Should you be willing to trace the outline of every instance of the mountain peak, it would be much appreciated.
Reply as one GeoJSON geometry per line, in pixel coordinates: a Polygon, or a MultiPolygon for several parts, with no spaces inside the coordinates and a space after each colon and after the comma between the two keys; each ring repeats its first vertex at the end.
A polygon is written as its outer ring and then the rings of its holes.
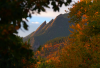
{"type": "Polygon", "coordinates": [[[34,32],[30,38],[30,43],[34,49],[32,50],[36,51],[39,46],[44,44],[46,42],[57,37],[64,37],[69,35],[70,34],[71,34],[69,30],[69,25],[70,25],[72,24],[67,22],[71,19],[67,18],[68,14],[61,14],[59,15],[53,20],[53,19],[48,23],[46,25],[46,21],[43,22],[40,26],[41,27],[37,27],[39,28],[34,32]]]}
{"type": "Polygon", "coordinates": [[[44,21],[37,29],[34,33],[35,36],[46,24],[46,21],[44,21]]]}

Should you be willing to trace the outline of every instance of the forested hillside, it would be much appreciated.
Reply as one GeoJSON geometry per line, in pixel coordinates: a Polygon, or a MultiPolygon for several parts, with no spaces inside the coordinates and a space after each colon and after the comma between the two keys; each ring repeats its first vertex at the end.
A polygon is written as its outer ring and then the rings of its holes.
{"type": "Polygon", "coordinates": [[[63,42],[57,43],[56,43],[55,39],[45,44],[44,45],[40,51],[37,51],[36,55],[37,54],[41,56],[38,56],[38,60],[39,58],[40,60],[37,65],[37,68],[47,68],[45,67],[50,68],[100,68],[100,0],[92,0],[94,1],[88,0],[82,0],[82,1],[77,3],[72,7],[74,8],[70,8],[69,18],[71,18],[70,21],[71,22],[75,24],[69,27],[75,30],[73,31],[69,31],[73,33],[68,37],[67,38],[68,41],[61,43],[63,42]],[[60,45],[64,45],[61,49],[57,47],[59,47],[62,46],[60,45]],[[45,51],[44,53],[42,52],[45,51]],[[53,53],[52,51],[53,49],[53,53]],[[52,44],[53,43],[55,44],[52,44]],[[44,57],[46,58],[43,58],[44,57]]]}

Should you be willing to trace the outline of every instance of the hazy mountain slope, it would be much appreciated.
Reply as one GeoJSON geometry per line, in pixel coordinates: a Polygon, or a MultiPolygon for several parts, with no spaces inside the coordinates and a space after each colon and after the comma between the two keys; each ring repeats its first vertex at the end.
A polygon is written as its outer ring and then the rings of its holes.
{"type": "Polygon", "coordinates": [[[31,33],[31,36],[23,39],[26,39],[23,41],[27,41],[30,37],[30,43],[34,49],[34,50],[38,50],[36,49],[41,45],[42,45],[46,42],[57,37],[64,37],[69,35],[70,33],[68,29],[69,29],[69,25],[71,25],[71,23],[68,23],[69,19],[67,18],[68,14],[62,14],[58,15],[55,19],[50,21],[48,24],[46,24],[42,23],[44,24],[42,28],[40,28],[41,26],[36,30],[33,34],[33,36],[31,33]],[[36,31],[39,29],[39,31],[37,32],[36,31]],[[35,36],[34,34],[36,32],[35,36]]]}
{"type": "Polygon", "coordinates": [[[44,21],[34,33],[34,35],[38,34],[41,30],[46,24],[46,21],[44,21]]]}
{"type": "Polygon", "coordinates": [[[29,36],[24,37],[23,41],[26,41],[35,35],[39,32],[40,32],[41,29],[46,25],[46,21],[44,21],[37,29],[37,30],[28,35],[29,36]]]}

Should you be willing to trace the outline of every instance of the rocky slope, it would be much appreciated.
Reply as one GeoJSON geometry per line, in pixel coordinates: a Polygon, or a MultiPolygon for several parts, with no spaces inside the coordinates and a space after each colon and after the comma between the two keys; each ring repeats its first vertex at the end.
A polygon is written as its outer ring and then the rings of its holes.
{"type": "Polygon", "coordinates": [[[53,18],[50,22],[46,24],[46,21],[42,23],[38,29],[34,32],[33,32],[29,35],[24,38],[23,40],[26,41],[29,39],[30,39],[30,43],[33,48],[34,51],[36,51],[39,46],[44,44],[46,42],[57,37],[64,37],[69,35],[70,34],[71,34],[69,30],[69,29],[72,30],[69,28],[69,24],[70,25],[72,24],[67,22],[71,19],[67,18],[68,14],[61,14],[57,16],[53,21],[53,18]]]}

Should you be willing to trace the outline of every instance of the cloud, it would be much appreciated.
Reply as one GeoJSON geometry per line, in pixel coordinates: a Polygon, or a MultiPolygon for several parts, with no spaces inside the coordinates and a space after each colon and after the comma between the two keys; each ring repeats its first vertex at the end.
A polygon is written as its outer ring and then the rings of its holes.
{"type": "Polygon", "coordinates": [[[49,17],[54,18],[58,15],[60,14],[60,13],[48,11],[49,12],[42,12],[39,14],[35,14],[37,15],[33,14],[32,16],[36,16],[43,17],[49,17]]]}
{"type": "Polygon", "coordinates": [[[31,22],[34,24],[39,24],[39,22],[31,22]]]}
{"type": "Polygon", "coordinates": [[[32,16],[43,17],[47,17],[54,18],[60,14],[62,14],[66,13],[65,10],[67,10],[69,12],[68,8],[71,8],[73,6],[71,5],[75,3],[73,2],[77,2],[77,0],[74,0],[69,6],[65,6],[64,3],[61,8],[60,6],[60,11],[58,12],[59,11],[54,12],[51,5],[50,4],[50,9],[48,8],[46,8],[46,12],[40,12],[40,14],[36,13],[36,11],[33,15],[32,13],[32,16]]]}

